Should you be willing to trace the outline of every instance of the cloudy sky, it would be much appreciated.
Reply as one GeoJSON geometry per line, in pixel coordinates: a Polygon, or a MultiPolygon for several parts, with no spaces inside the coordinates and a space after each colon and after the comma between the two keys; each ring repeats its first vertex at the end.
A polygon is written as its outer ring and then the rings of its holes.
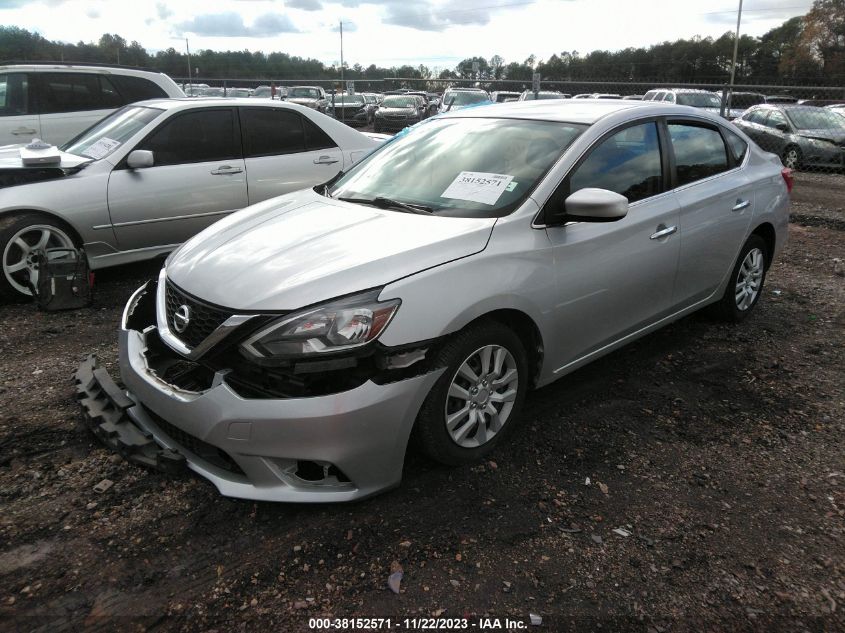
{"type": "MultiPolygon", "coordinates": [[[[18,26],[38,32],[48,39],[67,41],[96,41],[103,32],[117,33],[129,41],[136,40],[152,52],[172,46],[184,50],[184,37],[189,38],[191,49],[281,51],[333,64],[339,60],[338,21],[344,21],[344,57],[347,64],[378,65],[424,64],[437,69],[450,68],[466,57],[501,55],[507,61],[521,61],[533,54],[542,59],[562,50],[586,52],[596,49],[616,50],[695,36],[717,36],[735,27],[737,0],[229,0],[225,2],[199,0],[0,0],[0,24],[18,26]]],[[[805,14],[813,0],[744,0],[742,33],[760,35],[791,17],[805,14]]]]}

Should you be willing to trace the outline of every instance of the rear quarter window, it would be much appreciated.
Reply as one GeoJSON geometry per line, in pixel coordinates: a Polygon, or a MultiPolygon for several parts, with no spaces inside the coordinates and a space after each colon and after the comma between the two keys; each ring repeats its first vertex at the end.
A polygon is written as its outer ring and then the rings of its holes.
{"type": "Polygon", "coordinates": [[[143,100],[168,97],[166,91],[154,82],[144,78],[125,75],[115,75],[110,78],[115,84],[123,97],[126,103],[130,103],[143,100]]]}

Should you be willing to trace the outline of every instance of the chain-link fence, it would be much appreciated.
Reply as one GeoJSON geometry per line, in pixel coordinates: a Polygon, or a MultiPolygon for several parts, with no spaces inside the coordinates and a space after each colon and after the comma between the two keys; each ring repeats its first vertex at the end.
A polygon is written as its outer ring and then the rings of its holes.
{"type": "MultiPolygon", "coordinates": [[[[532,79],[426,79],[403,77],[389,77],[382,79],[354,79],[355,92],[373,92],[382,93],[406,89],[441,94],[449,88],[478,88],[487,91],[494,100],[503,101],[538,98],[570,98],[639,99],[689,105],[705,109],[732,121],[762,148],[778,155],[785,165],[794,169],[840,172],[845,168],[845,86],[735,85],[731,87],[720,83],[672,84],[653,82],[622,82],[541,80],[538,93],[533,92],[532,79]]],[[[237,88],[272,87],[274,93],[283,95],[288,87],[296,85],[322,86],[329,93],[340,93],[346,85],[336,80],[322,79],[275,80],[213,79],[193,78],[193,90],[200,84],[223,88],[227,95],[237,94],[237,88]]],[[[175,79],[188,88],[186,79],[175,79]]]]}

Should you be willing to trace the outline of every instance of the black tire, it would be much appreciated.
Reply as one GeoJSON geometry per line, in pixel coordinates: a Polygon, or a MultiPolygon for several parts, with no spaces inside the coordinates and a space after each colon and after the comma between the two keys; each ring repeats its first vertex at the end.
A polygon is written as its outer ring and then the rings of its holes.
{"type": "MultiPolygon", "coordinates": [[[[436,461],[449,465],[461,465],[479,461],[497,447],[516,428],[529,382],[529,365],[525,345],[514,331],[498,321],[490,320],[477,323],[453,336],[439,352],[435,360],[437,366],[446,366],[445,370],[431,390],[423,404],[417,418],[415,430],[420,444],[427,455],[436,461]],[[487,346],[497,346],[505,349],[511,356],[507,362],[514,361],[517,374],[516,396],[499,430],[489,439],[475,447],[465,447],[458,444],[451,436],[446,425],[447,408],[456,402],[448,394],[453,381],[458,379],[458,369],[476,353],[487,346]]],[[[484,424],[487,430],[492,424],[492,420],[469,423],[477,426],[484,424]]],[[[496,392],[485,388],[486,394],[492,397],[496,392]]],[[[506,406],[503,402],[500,411],[506,406]]]]}
{"type": "Polygon", "coordinates": [[[374,132],[377,133],[381,133],[382,130],[381,127],[374,123],[374,132]]]}
{"type": "MultiPolygon", "coordinates": [[[[45,215],[32,212],[21,212],[0,216],[0,302],[21,302],[31,300],[31,293],[15,287],[9,280],[7,276],[7,257],[10,263],[14,263],[23,254],[19,247],[10,243],[14,237],[29,227],[47,227],[56,232],[56,238],[50,238],[49,246],[68,246],[79,247],[79,241],[74,232],[64,223],[45,215]]],[[[9,273],[19,286],[25,284],[26,270],[9,273]]]]}
{"type": "Polygon", "coordinates": [[[802,163],[802,156],[800,148],[794,145],[789,145],[784,151],[781,157],[782,163],[784,166],[794,170],[800,170],[802,163]]]}
{"type": "Polygon", "coordinates": [[[758,235],[751,235],[741,250],[733,268],[725,291],[720,301],[713,305],[713,314],[723,320],[730,322],[740,322],[747,318],[761,297],[770,256],[766,242],[758,235]],[[756,294],[747,306],[742,307],[738,306],[737,289],[740,279],[740,272],[747,257],[756,249],[762,254],[762,269],[756,289],[756,294]]]}

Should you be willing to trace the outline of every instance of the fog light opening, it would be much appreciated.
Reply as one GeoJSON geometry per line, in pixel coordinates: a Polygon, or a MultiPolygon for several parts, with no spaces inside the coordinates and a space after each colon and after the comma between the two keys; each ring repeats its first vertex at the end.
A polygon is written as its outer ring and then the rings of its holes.
{"type": "Polygon", "coordinates": [[[296,477],[304,481],[314,484],[331,485],[341,483],[350,483],[349,479],[336,465],[326,462],[320,462],[304,460],[298,460],[296,469],[294,473],[296,477]]]}

